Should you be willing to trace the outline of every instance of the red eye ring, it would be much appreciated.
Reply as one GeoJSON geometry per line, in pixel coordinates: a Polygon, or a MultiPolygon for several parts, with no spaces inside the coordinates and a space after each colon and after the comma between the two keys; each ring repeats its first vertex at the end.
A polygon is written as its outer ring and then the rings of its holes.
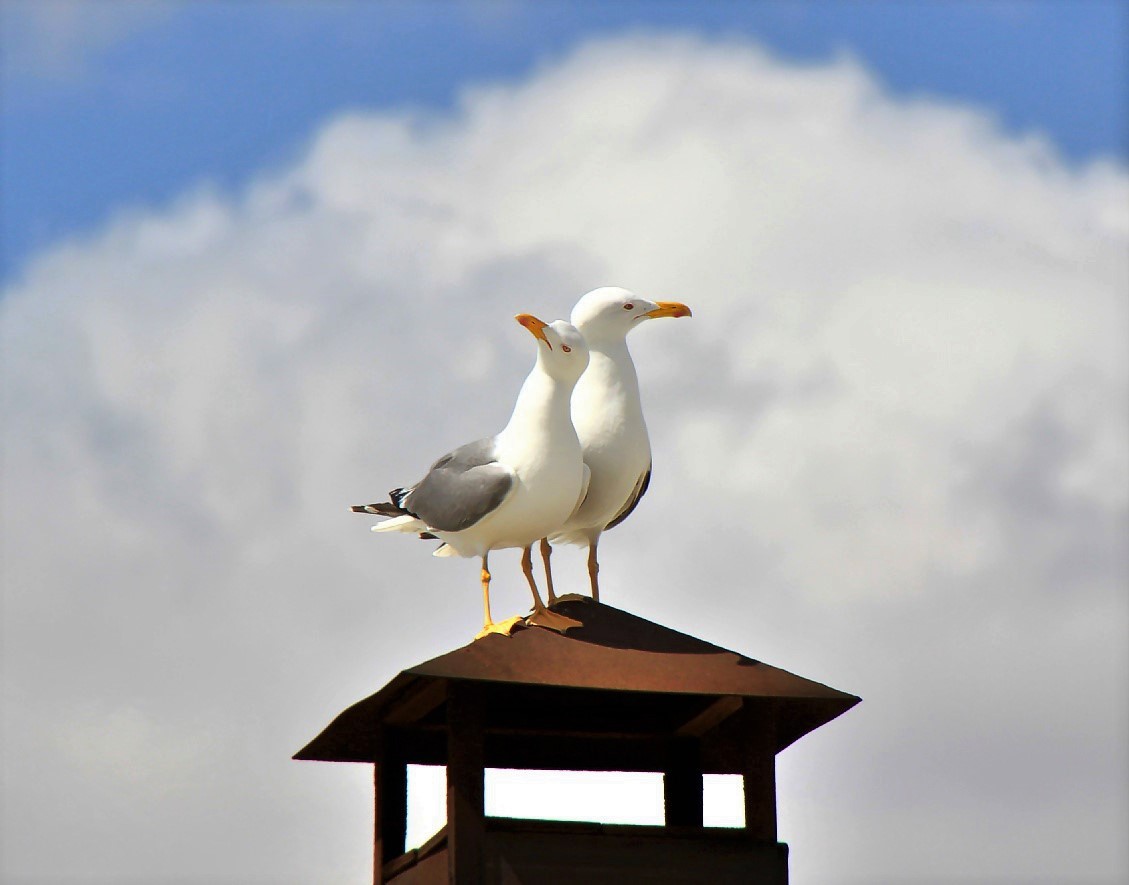
{"type": "Polygon", "coordinates": [[[628,303],[623,305],[623,309],[628,310],[630,310],[634,308],[634,304],[632,303],[628,303]]]}
{"type": "Polygon", "coordinates": [[[562,345],[562,350],[567,353],[571,352],[571,348],[570,347],[566,345],[562,345]]]}

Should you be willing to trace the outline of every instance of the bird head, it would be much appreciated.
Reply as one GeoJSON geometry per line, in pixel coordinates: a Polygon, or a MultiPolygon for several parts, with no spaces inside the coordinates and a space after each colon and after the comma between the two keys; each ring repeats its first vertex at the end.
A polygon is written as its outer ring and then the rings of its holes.
{"type": "Polygon", "coordinates": [[[570,318],[573,325],[592,343],[624,338],[631,330],[645,320],[663,317],[692,317],[690,308],[679,302],[668,301],[654,302],[637,296],[628,290],[617,287],[602,287],[585,294],[575,305],[570,318]]]}
{"type": "Polygon", "coordinates": [[[538,341],[538,360],[546,372],[556,379],[575,384],[589,363],[589,350],[584,337],[573,325],[563,320],[546,323],[531,314],[518,314],[514,319],[529,331],[538,341]]]}

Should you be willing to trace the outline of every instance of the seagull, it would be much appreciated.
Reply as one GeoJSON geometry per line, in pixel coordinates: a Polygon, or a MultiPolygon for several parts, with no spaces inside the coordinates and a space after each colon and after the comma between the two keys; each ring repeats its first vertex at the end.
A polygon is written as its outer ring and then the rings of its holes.
{"type": "Polygon", "coordinates": [[[640,399],[637,374],[625,340],[628,333],[646,319],[665,317],[690,317],[691,309],[679,302],[651,302],[619,287],[602,287],[585,294],[576,304],[569,319],[587,340],[591,362],[572,393],[571,413],[590,478],[585,496],[565,524],[540,542],[550,606],[556,603],[550,566],[551,542],[587,545],[589,578],[592,598],[599,602],[597,545],[602,532],[621,523],[632,512],[648,488],[651,475],[651,451],[640,399]]]}
{"type": "Polygon", "coordinates": [[[494,633],[509,635],[521,616],[496,623],[492,620],[489,593],[491,577],[487,557],[492,550],[516,547],[523,549],[522,568],[534,598],[533,612],[525,622],[562,631],[581,624],[544,606],[532,574],[531,545],[564,523],[586,491],[587,470],[582,459],[580,444],[570,416],[570,397],[590,358],[584,338],[574,326],[562,320],[548,324],[529,314],[519,314],[514,318],[537,339],[537,360],[521,389],[508,424],[498,435],[463,445],[437,460],[423,479],[411,487],[391,490],[388,502],[352,506],[352,511],[391,517],[371,528],[375,532],[405,532],[443,541],[434,556],[481,557],[481,582],[484,604],[484,626],[475,639],[494,633]]]}

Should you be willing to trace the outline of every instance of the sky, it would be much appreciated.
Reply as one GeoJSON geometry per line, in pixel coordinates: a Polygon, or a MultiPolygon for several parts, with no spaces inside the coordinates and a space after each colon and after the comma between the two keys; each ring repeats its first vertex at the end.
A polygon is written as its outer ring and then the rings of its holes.
{"type": "Polygon", "coordinates": [[[15,273],[36,250],[63,237],[92,230],[125,206],[163,205],[202,181],[237,188],[261,171],[295,162],[321,124],[343,109],[408,107],[449,111],[470,84],[525,79],[591,37],[643,31],[683,31],[722,39],[745,36],[796,61],[814,63],[848,55],[879,76],[890,93],[902,96],[942,96],[975,104],[1010,133],[1051,135],[1057,149],[1073,162],[1129,153],[1129,63],[1125,49],[1129,12],[1117,2],[906,2],[750,3],[617,0],[611,3],[513,2],[440,3],[260,2],[256,0],[192,3],[122,0],[79,2],[12,0],[4,5],[3,272],[15,273]]]}
{"type": "MultiPolygon", "coordinates": [[[[563,318],[583,291],[608,283],[692,306],[694,319],[650,324],[631,335],[654,449],[654,482],[639,509],[600,544],[606,602],[864,698],[863,704],[778,756],[780,828],[795,885],[1122,882],[1129,873],[1129,659],[1129,171],[1126,167],[1126,6],[1112,3],[520,4],[16,3],[4,5],[2,362],[4,882],[364,882],[371,860],[371,777],[366,767],[289,761],[335,714],[410,666],[467,642],[479,625],[477,566],[396,537],[376,537],[346,507],[412,481],[444,450],[502,428],[534,352],[514,313],[563,318]]],[[[655,814],[655,779],[558,786],[557,808],[647,820],[655,814]]],[[[487,803],[497,814],[535,807],[542,786],[492,772],[487,803]]],[[[493,558],[497,615],[526,605],[516,553],[493,558]]],[[[413,771],[412,834],[425,839],[436,822],[435,772],[413,771]]],[[[556,558],[559,590],[584,588],[583,551],[566,548],[556,558]]],[[[732,783],[713,783],[712,819],[732,813],[732,783]]]]}

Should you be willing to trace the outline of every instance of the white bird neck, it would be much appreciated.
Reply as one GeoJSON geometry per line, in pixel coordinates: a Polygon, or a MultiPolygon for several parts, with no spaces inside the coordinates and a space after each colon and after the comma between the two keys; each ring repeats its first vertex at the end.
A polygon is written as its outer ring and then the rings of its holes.
{"type": "Polygon", "coordinates": [[[590,357],[589,366],[577,385],[578,395],[583,398],[590,393],[599,397],[610,405],[617,402],[624,408],[641,411],[639,385],[636,370],[625,339],[590,344],[590,357]]]}
{"type": "Polygon", "coordinates": [[[499,440],[521,439],[558,434],[575,437],[571,419],[570,404],[572,385],[556,379],[543,370],[539,360],[521,387],[509,421],[499,436],[499,440]]]}

